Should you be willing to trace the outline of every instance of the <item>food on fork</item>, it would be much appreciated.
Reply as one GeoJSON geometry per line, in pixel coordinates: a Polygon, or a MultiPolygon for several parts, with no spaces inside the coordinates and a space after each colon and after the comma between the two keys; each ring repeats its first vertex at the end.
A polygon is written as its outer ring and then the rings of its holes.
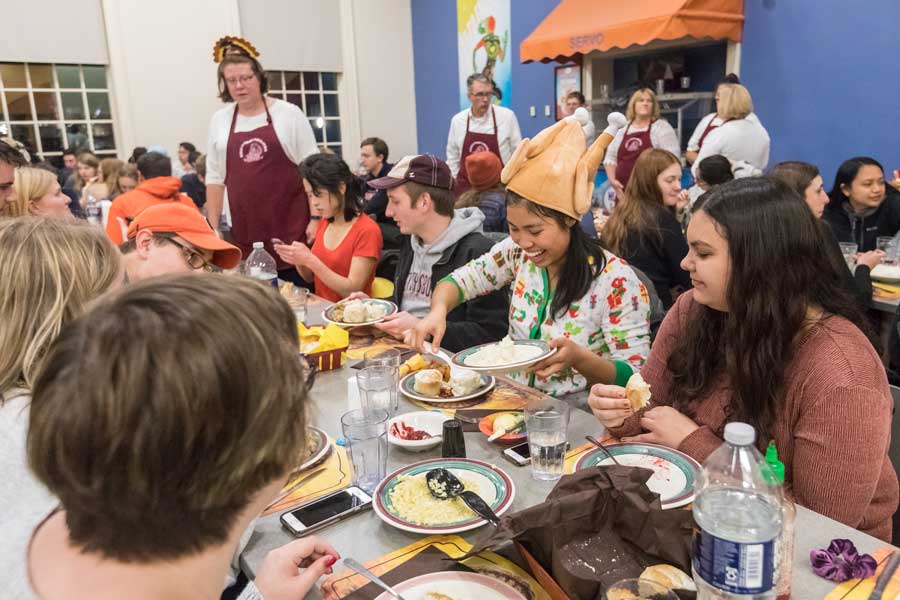
{"type": "Polygon", "coordinates": [[[645,382],[640,373],[635,372],[629,379],[626,386],[626,397],[630,404],[632,410],[636,412],[649,404],[651,396],[650,386],[645,382]]]}

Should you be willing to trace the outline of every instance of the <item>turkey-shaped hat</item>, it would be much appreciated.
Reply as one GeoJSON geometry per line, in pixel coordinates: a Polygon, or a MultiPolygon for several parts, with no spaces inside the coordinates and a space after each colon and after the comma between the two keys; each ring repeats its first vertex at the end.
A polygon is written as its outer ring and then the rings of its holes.
{"type": "Polygon", "coordinates": [[[608,118],[609,125],[587,151],[585,138],[582,127],[590,117],[584,108],[578,108],[573,116],[565,118],[542,131],[532,139],[524,138],[502,171],[501,178],[507,189],[534,203],[557,211],[578,220],[589,210],[597,170],[604,157],[606,149],[620,128],[625,127],[626,119],[621,113],[611,113],[608,118]]]}

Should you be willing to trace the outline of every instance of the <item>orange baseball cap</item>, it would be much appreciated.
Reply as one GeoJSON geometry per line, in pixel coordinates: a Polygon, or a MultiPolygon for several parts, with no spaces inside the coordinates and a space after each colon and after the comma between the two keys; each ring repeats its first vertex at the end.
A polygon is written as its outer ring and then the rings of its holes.
{"type": "Polygon", "coordinates": [[[195,208],[176,203],[167,203],[150,206],[139,213],[130,224],[127,233],[127,239],[134,239],[140,230],[148,230],[154,233],[174,233],[199,249],[214,251],[211,263],[223,269],[232,269],[240,263],[242,254],[239,248],[219,238],[199,211],[195,208]]]}

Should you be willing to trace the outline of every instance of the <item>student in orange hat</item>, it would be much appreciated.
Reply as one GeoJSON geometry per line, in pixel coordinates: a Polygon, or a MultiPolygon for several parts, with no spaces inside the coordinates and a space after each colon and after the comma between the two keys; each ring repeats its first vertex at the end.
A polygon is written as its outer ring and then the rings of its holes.
{"type": "Polygon", "coordinates": [[[148,207],[136,216],[128,228],[126,242],[120,246],[125,267],[126,281],[135,281],[168,273],[191,272],[201,272],[214,266],[223,269],[232,269],[240,263],[241,253],[239,248],[217,237],[205,218],[193,207],[180,204],[166,204],[148,207]]]}
{"type": "Polygon", "coordinates": [[[508,232],[506,213],[505,188],[500,182],[503,165],[497,156],[490,152],[477,152],[466,156],[465,163],[471,188],[460,196],[456,203],[456,208],[478,207],[485,216],[483,227],[484,232],[508,232]]]}

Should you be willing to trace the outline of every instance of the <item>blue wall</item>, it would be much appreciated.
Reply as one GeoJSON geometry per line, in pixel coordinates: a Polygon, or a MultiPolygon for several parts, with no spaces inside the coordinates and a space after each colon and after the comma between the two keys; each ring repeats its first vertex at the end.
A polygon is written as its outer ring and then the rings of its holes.
{"type": "MultiPolygon", "coordinates": [[[[444,157],[450,118],[459,111],[457,84],[458,78],[456,0],[411,0],[416,99],[418,150],[444,157]]],[[[512,25],[508,56],[512,61],[511,108],[517,115],[523,136],[530,137],[553,123],[553,70],[556,64],[522,64],[519,60],[519,45],[557,4],[556,0],[511,0],[512,25]],[[551,117],[544,117],[544,107],[549,103],[551,107],[551,117]],[[532,105],[536,106],[537,117],[529,117],[529,110],[532,105]]]]}
{"type": "Polygon", "coordinates": [[[826,189],[830,189],[837,166],[845,159],[857,155],[870,155],[883,163],[888,175],[900,165],[898,146],[897,103],[900,96],[900,37],[897,33],[897,0],[871,0],[849,3],[844,0],[746,0],[741,76],[752,94],[756,111],[772,137],[771,165],[783,160],[803,160],[818,165],[825,181],[826,189]]]}

